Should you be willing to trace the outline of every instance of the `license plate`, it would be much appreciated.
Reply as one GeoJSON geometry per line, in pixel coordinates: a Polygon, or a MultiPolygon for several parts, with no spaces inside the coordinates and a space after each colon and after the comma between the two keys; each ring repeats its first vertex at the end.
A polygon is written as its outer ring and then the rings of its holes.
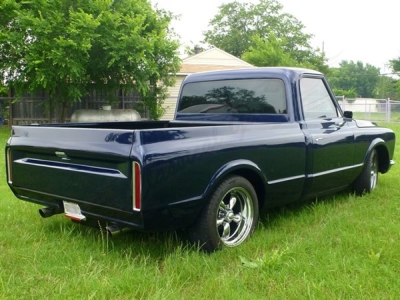
{"type": "Polygon", "coordinates": [[[76,221],[82,221],[86,219],[86,218],[81,212],[81,210],[78,204],[70,202],[64,201],[63,202],[65,215],[66,217],[76,221]]]}

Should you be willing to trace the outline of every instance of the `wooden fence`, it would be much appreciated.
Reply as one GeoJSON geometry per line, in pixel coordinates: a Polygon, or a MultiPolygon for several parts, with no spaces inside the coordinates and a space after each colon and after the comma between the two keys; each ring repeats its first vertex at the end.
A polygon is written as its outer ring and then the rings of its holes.
{"type": "MultiPolygon", "coordinates": [[[[0,97],[0,118],[7,124],[20,125],[36,123],[47,123],[58,122],[59,120],[55,110],[47,111],[43,105],[48,98],[47,96],[39,93],[35,95],[25,95],[22,97],[17,98],[13,97],[0,97]]],[[[114,101],[112,105],[112,109],[135,109],[141,114],[142,118],[148,118],[148,111],[141,99],[140,95],[134,92],[129,93],[128,95],[118,92],[114,97],[114,101]]],[[[104,94],[93,91],[87,97],[83,97],[80,102],[77,102],[67,109],[66,118],[65,122],[69,122],[71,116],[77,109],[100,109],[104,105],[109,105],[104,94]]]]}

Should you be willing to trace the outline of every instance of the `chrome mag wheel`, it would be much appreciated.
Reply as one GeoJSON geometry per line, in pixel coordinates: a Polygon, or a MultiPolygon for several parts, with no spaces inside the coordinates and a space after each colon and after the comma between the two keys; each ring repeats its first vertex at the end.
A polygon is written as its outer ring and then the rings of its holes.
{"type": "Polygon", "coordinates": [[[225,245],[230,247],[238,245],[244,241],[249,236],[254,220],[254,205],[253,207],[254,200],[247,190],[241,187],[234,187],[227,192],[223,197],[219,205],[216,220],[216,229],[221,240],[225,245]]]}
{"type": "Polygon", "coordinates": [[[258,220],[259,211],[257,194],[251,183],[244,177],[234,175],[228,177],[219,184],[213,193],[196,222],[192,227],[190,233],[190,239],[202,249],[207,252],[212,252],[225,247],[234,247],[239,245],[251,236],[258,220]]]}

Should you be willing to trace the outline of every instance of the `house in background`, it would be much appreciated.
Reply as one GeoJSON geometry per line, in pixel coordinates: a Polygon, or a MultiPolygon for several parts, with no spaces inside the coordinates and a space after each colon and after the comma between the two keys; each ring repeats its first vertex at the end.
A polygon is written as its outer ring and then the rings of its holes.
{"type": "Polygon", "coordinates": [[[174,116],[175,112],[178,94],[182,82],[189,74],[207,71],[233,69],[254,68],[254,66],[222,50],[218,48],[213,48],[189,57],[182,60],[180,71],[176,75],[176,81],[174,86],[168,89],[169,97],[165,100],[164,105],[166,111],[161,119],[166,120],[172,120],[174,116]]]}

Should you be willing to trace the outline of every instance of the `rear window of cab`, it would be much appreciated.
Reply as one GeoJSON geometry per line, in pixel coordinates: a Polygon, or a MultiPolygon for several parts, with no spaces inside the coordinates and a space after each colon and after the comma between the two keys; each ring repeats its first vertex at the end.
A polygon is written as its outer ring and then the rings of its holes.
{"type": "Polygon", "coordinates": [[[178,113],[198,114],[199,113],[215,114],[228,113],[261,114],[286,114],[287,109],[284,82],[280,79],[237,79],[235,80],[230,80],[210,81],[190,83],[185,84],[182,90],[178,109],[178,113]]]}

